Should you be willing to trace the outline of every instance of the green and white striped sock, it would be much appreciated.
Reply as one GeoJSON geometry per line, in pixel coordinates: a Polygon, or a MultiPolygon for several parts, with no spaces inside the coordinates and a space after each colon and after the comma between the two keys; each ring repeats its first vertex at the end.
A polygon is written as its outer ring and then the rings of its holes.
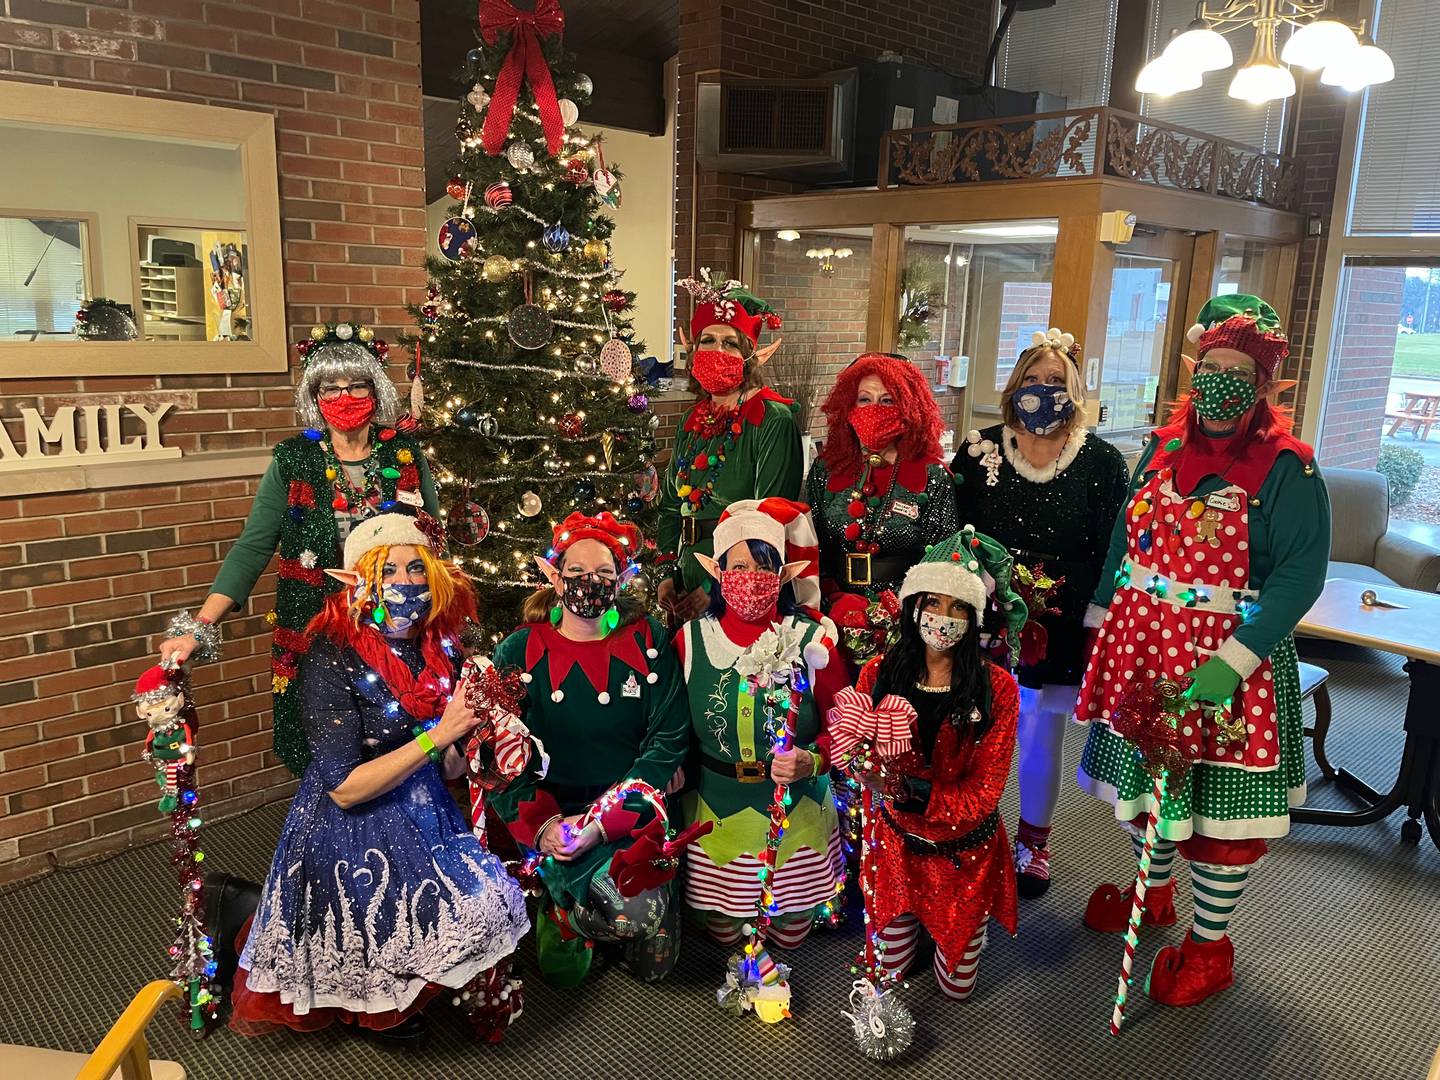
{"type": "Polygon", "coordinates": [[[1251,867],[1222,865],[1194,862],[1191,866],[1194,903],[1193,938],[1202,941],[1217,941],[1226,936],[1228,926],[1245,888],[1251,867]]]}
{"type": "MultiPolygon", "coordinates": [[[[1171,880],[1176,850],[1176,842],[1157,838],[1151,848],[1151,859],[1148,877],[1148,888],[1153,888],[1167,884],[1171,880]]],[[[1144,833],[1133,829],[1127,829],[1131,838],[1137,864],[1144,849],[1144,833]]]]}

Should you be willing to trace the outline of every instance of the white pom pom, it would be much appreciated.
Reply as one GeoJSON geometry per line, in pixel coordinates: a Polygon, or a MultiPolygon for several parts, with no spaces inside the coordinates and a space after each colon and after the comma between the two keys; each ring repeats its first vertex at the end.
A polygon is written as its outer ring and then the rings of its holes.
{"type": "Polygon", "coordinates": [[[1075,344],[1075,338],[1073,334],[1067,333],[1061,333],[1059,336],[1060,343],[1063,350],[1067,351],[1075,344]]]}
{"type": "Polygon", "coordinates": [[[812,641],[803,648],[803,655],[806,662],[812,670],[822,670],[827,666],[829,659],[829,652],[820,642],[812,641]]]}
{"type": "Polygon", "coordinates": [[[452,1006],[459,1007],[461,1003],[461,998],[457,996],[452,999],[452,1006]]]}
{"type": "Polygon", "coordinates": [[[967,445],[967,451],[972,458],[979,458],[983,452],[977,444],[971,443],[967,445]]]}
{"type": "Polygon", "coordinates": [[[523,672],[520,677],[522,681],[527,684],[531,683],[533,680],[532,674],[528,672],[523,672]]]}
{"type": "Polygon", "coordinates": [[[1187,340],[1192,343],[1198,343],[1199,339],[1205,332],[1205,327],[1201,324],[1197,322],[1188,328],[1186,335],[1187,340]]]}
{"type": "Polygon", "coordinates": [[[967,441],[973,444],[979,442],[981,437],[980,431],[977,429],[971,429],[966,436],[967,441]]]}
{"type": "Polygon", "coordinates": [[[652,647],[646,649],[646,656],[651,659],[654,659],[658,657],[658,650],[652,647]]]}
{"type": "Polygon", "coordinates": [[[559,703],[564,700],[564,694],[562,690],[557,689],[552,692],[551,697],[552,702],[559,703]]]}
{"type": "Polygon", "coordinates": [[[597,696],[597,700],[600,705],[607,705],[611,702],[611,697],[608,691],[601,691],[597,696]]]}
{"type": "Polygon", "coordinates": [[[652,684],[652,685],[658,682],[658,674],[653,671],[647,674],[646,679],[647,683],[652,684]]]}
{"type": "Polygon", "coordinates": [[[1037,347],[1046,343],[1048,339],[1046,333],[1040,331],[1036,331],[1032,333],[1031,339],[1032,347],[1037,347]]]}

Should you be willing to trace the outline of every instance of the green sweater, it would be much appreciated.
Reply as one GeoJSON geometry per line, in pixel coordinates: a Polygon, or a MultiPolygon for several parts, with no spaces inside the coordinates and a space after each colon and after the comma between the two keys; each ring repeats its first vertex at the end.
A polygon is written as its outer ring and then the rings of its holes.
{"type": "MultiPolygon", "coordinates": [[[[1243,677],[1248,677],[1282,640],[1289,636],[1320,595],[1328,568],[1331,530],[1329,498],[1318,466],[1307,466],[1293,453],[1284,450],[1276,459],[1258,493],[1250,498],[1249,520],[1250,587],[1258,592],[1259,612],[1237,628],[1216,654],[1243,677]]],[[[1128,553],[1128,505],[1153,470],[1148,465],[1159,449],[1159,439],[1152,435],[1148,440],[1130,483],[1130,499],[1114,526],[1105,564],[1092,603],[1106,609],[1114,596],[1116,572],[1128,553]]],[[[1188,497],[1203,497],[1229,485],[1223,478],[1209,474],[1188,497]]],[[[1086,625],[1098,625],[1093,611],[1086,625]]]]}

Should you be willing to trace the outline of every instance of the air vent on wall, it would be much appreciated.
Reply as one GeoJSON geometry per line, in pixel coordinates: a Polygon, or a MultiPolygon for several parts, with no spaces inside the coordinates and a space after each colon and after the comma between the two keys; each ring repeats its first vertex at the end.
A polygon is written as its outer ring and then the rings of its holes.
{"type": "Polygon", "coordinates": [[[698,100],[698,159],[702,167],[731,172],[768,175],[813,182],[848,178],[851,169],[856,79],[854,69],[807,80],[750,80],[726,78],[700,82],[698,100]]]}

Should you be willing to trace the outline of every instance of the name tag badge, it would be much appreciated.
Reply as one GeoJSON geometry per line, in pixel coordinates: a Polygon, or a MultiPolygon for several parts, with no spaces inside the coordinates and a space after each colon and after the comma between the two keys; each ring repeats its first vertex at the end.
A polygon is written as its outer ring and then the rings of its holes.
{"type": "Polygon", "coordinates": [[[898,514],[912,520],[918,520],[920,509],[919,505],[915,503],[902,501],[897,501],[893,503],[891,508],[893,513],[898,514]]]}
{"type": "Polygon", "coordinates": [[[401,490],[396,492],[396,501],[409,506],[418,508],[423,506],[423,497],[420,491],[416,490],[401,490]]]}
{"type": "Polygon", "coordinates": [[[1215,492],[1205,497],[1205,503],[1206,507],[1232,512],[1238,511],[1241,507],[1241,500],[1239,496],[1227,494],[1222,492],[1215,492]]]}
{"type": "Polygon", "coordinates": [[[627,698],[640,698],[641,694],[641,687],[635,673],[632,671],[621,689],[622,697],[627,698]]]}

